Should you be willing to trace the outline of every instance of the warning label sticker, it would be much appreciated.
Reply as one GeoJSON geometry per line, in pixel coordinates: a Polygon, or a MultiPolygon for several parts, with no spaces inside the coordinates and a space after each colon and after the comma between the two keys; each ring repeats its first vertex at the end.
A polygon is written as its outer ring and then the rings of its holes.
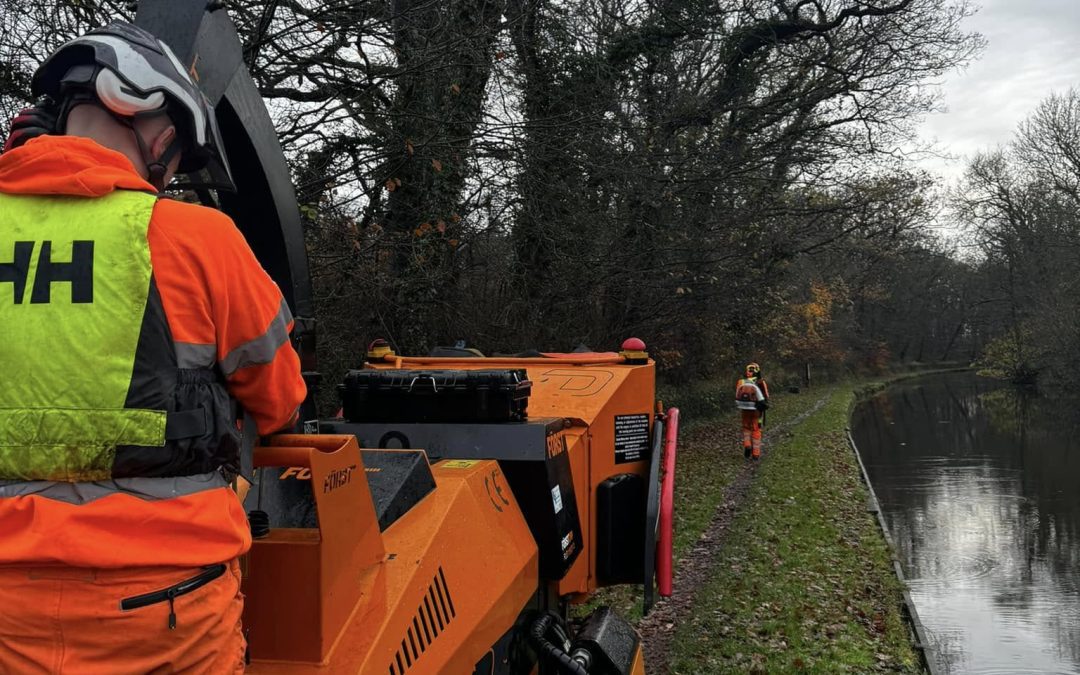
{"type": "Polygon", "coordinates": [[[646,413],[636,415],[623,415],[615,416],[615,440],[614,444],[615,460],[616,464],[646,460],[649,452],[649,417],[646,413]]]}
{"type": "Polygon", "coordinates": [[[554,513],[557,514],[562,510],[563,506],[560,487],[557,485],[551,489],[553,503],[554,509],[554,513]]]}
{"type": "Polygon", "coordinates": [[[441,467],[452,469],[465,469],[470,468],[477,464],[480,460],[448,460],[441,462],[441,467]]]}

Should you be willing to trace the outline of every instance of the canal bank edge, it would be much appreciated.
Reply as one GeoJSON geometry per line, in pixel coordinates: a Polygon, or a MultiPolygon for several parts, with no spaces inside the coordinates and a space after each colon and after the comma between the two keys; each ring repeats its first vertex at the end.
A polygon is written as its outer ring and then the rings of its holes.
{"type": "MultiPolygon", "coordinates": [[[[688,645],[686,640],[735,628],[751,629],[747,616],[727,617],[735,621],[717,620],[723,597],[751,601],[758,593],[733,587],[715,576],[736,580],[723,562],[744,564],[748,561],[729,554],[732,548],[745,551],[750,526],[763,524],[753,514],[755,501],[771,501],[769,491],[751,487],[769,471],[773,458],[789,464],[789,459],[771,457],[807,444],[808,457],[818,456],[825,447],[847,458],[852,484],[867,490],[857,459],[853,455],[845,431],[857,396],[871,395],[891,382],[932,373],[930,369],[883,376],[880,382],[863,380],[827,384],[797,393],[777,391],[765,436],[765,459],[759,464],[746,464],[739,446],[738,419],[731,414],[727,382],[705,382],[692,389],[667,392],[665,399],[678,400],[687,418],[681,437],[677,474],[676,599],[661,602],[647,620],[639,622],[652,670],[661,673],[771,672],[748,660],[759,647],[751,636],[728,645],[688,645]],[[802,429],[806,422],[817,419],[824,404],[836,410],[812,425],[816,430],[802,429]],[[704,579],[689,573],[704,565],[704,579]],[[825,435],[831,429],[836,439],[831,443],[825,435]]],[[[926,671],[905,613],[903,586],[889,565],[894,556],[879,527],[863,508],[869,492],[864,492],[851,506],[866,519],[864,535],[876,538],[874,572],[895,585],[895,596],[890,588],[888,631],[904,644],[909,655],[905,672],[926,671]]],[[[780,672],[869,672],[880,668],[855,666],[849,654],[827,646],[844,643],[820,632],[831,621],[846,622],[842,604],[833,618],[816,628],[792,626],[795,634],[819,646],[811,651],[824,658],[777,664],[780,672]]],[[[640,587],[619,586],[605,589],[583,608],[598,604],[610,604],[636,619],[640,618],[640,587]]],[[[864,566],[852,558],[849,569],[856,572],[864,566]]],[[[774,574],[771,558],[764,567],[774,574]]],[[[836,548],[837,543],[831,540],[824,549],[836,548]]],[[[853,615],[846,618],[853,625],[859,618],[853,615]]],[[[804,490],[801,474],[795,482],[804,490]]],[[[886,654],[902,656],[888,648],[886,654]]],[[[791,476],[777,482],[791,483],[791,476]]]]}
{"type": "Polygon", "coordinates": [[[867,511],[874,515],[892,557],[894,571],[901,585],[904,605],[904,614],[912,631],[914,646],[921,659],[923,667],[932,675],[940,675],[942,671],[938,665],[935,648],[929,638],[912,599],[902,567],[896,552],[896,547],[884,518],[874,489],[857,445],[851,433],[850,420],[855,407],[866,399],[884,390],[889,386],[898,382],[915,378],[954,372],[967,372],[974,369],[957,367],[923,372],[907,373],[859,387],[854,390],[847,414],[849,425],[846,431],[848,441],[857,461],[863,481],[868,493],[867,511]]]}
{"type": "Polygon", "coordinates": [[[864,483],[869,493],[867,507],[868,512],[874,514],[886,542],[891,552],[894,571],[901,584],[904,604],[904,615],[908,622],[913,634],[913,645],[920,656],[923,667],[932,675],[939,675],[940,671],[937,665],[934,648],[929,640],[910,594],[902,567],[896,553],[896,548],[878,503],[876,495],[857,446],[849,428],[847,434],[849,443],[859,465],[864,483]]]}

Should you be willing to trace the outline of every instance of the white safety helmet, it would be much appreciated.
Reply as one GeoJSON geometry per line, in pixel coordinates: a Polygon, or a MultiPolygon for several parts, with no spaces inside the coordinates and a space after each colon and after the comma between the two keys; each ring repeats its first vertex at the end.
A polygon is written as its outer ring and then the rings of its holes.
{"type": "Polygon", "coordinates": [[[174,143],[161,158],[150,158],[139,133],[134,134],[153,177],[155,170],[163,174],[165,166],[177,152],[182,152],[180,173],[191,173],[216,162],[225,176],[232,182],[216,119],[210,104],[171,49],[148,32],[127,22],[115,21],[107,26],[65,43],[40,66],[33,76],[32,93],[36,96],[47,95],[62,105],[58,126],[63,130],[67,114],[75,104],[94,100],[128,126],[134,118],[167,114],[177,129],[179,143],[174,143]]]}

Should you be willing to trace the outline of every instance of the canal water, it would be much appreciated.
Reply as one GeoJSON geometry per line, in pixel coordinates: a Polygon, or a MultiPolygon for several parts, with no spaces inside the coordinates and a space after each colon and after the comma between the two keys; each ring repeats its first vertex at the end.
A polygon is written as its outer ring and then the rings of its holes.
{"type": "Polygon", "coordinates": [[[1080,412],[1078,403],[1045,399],[966,372],[903,381],[859,405],[853,413],[852,430],[895,544],[918,613],[929,634],[942,673],[1080,673],[1080,412]]]}

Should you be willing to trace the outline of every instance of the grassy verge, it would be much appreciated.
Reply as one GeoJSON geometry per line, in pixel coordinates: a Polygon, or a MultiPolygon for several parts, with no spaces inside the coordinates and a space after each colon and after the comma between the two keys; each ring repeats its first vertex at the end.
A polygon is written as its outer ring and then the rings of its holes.
{"type": "MultiPolygon", "coordinates": [[[[703,383],[664,398],[667,404],[680,408],[680,434],[676,470],[674,557],[676,566],[691,550],[711,521],[729,486],[745,463],[741,446],[738,414],[733,405],[733,386],[703,383]]],[[[600,605],[609,605],[635,624],[642,617],[641,586],[619,586],[602,590],[573,613],[583,617],[600,605]]],[[[773,392],[774,407],[768,412],[768,429],[786,423],[809,408],[829,390],[822,389],[795,395],[773,392]]]]}
{"type": "MultiPolygon", "coordinates": [[[[766,444],[767,457],[715,561],[709,583],[697,591],[689,619],[677,626],[671,656],[673,673],[776,672],[919,672],[920,668],[901,614],[901,589],[891,567],[890,554],[866,505],[867,494],[843,432],[853,396],[850,386],[833,388],[826,405],[801,422],[787,438],[766,444]]],[[[706,495],[691,492],[678,501],[687,529],[701,521],[708,506],[692,504],[706,495]]],[[[723,467],[743,461],[731,443],[720,443],[723,467]]],[[[776,412],[790,406],[787,416],[797,413],[791,399],[816,400],[821,391],[777,401],[776,412]]],[[[694,490],[694,459],[685,456],[684,490],[694,490]]],[[[692,532],[683,532],[683,547],[692,532]]]]}
{"type": "MultiPolygon", "coordinates": [[[[745,463],[742,449],[739,417],[733,403],[733,388],[723,387],[718,395],[720,405],[703,407],[700,400],[713,401],[709,386],[698,392],[692,391],[682,396],[687,402],[681,406],[677,401],[672,404],[680,407],[681,424],[676,473],[674,557],[677,561],[686,555],[708,525],[725,495],[725,489],[745,463]],[[699,392],[700,398],[693,400],[699,392]]],[[[787,423],[807,410],[829,390],[821,389],[796,395],[774,392],[772,398],[773,408],[768,411],[766,434],[773,428],[787,423]]]]}

